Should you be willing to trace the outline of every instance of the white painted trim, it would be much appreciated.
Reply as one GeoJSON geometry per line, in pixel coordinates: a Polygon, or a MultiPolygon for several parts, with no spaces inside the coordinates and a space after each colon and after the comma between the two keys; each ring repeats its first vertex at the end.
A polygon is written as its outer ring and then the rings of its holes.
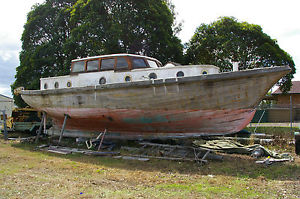
{"type": "Polygon", "coordinates": [[[60,88],[67,88],[67,82],[71,82],[73,88],[99,85],[100,78],[105,77],[106,79],[106,84],[125,83],[127,82],[124,80],[125,76],[131,76],[131,82],[135,82],[149,80],[151,79],[149,77],[150,73],[155,73],[158,79],[181,78],[175,75],[180,71],[184,72],[184,77],[189,77],[203,75],[202,72],[206,70],[208,74],[219,74],[219,68],[215,66],[209,65],[187,65],[183,66],[174,66],[155,68],[150,68],[136,69],[129,71],[113,71],[115,70],[81,73],[57,77],[41,78],[41,82],[40,89],[42,90],[48,90],[55,89],[54,85],[57,81],[60,88]],[[48,88],[44,89],[44,84],[47,84],[48,88]]]}
{"type": "Polygon", "coordinates": [[[140,55],[126,54],[111,54],[109,55],[94,56],[90,57],[82,58],[72,60],[72,62],[83,61],[93,59],[103,58],[112,57],[122,57],[126,56],[133,57],[139,57],[148,59],[156,61],[160,63],[161,63],[160,61],[154,58],[149,57],[140,55]]]}

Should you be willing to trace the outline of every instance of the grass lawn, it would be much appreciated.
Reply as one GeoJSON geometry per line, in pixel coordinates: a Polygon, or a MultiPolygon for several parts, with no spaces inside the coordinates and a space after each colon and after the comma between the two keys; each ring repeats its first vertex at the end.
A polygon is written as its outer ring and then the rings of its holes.
{"type": "Polygon", "coordinates": [[[295,162],[280,163],[269,166],[255,164],[255,159],[247,156],[237,155],[226,155],[223,162],[211,161],[203,167],[191,162],[185,162],[158,160],[151,160],[147,162],[142,162],[131,160],[123,160],[104,157],[95,157],[75,154],[65,155],[53,154],[34,150],[36,145],[9,141],[5,141],[0,135],[0,198],[107,198],[224,198],[300,198],[300,158],[293,153],[292,148],[288,149],[295,158],[295,162]]]}

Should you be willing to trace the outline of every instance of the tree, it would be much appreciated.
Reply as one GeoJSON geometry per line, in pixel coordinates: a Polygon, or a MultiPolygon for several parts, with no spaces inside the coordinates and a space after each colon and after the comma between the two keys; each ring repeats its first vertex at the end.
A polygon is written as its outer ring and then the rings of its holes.
{"type": "MultiPolygon", "coordinates": [[[[27,21],[25,25],[21,40],[22,42],[22,50],[20,54],[20,65],[16,69],[15,82],[11,85],[12,89],[22,86],[28,89],[39,89],[39,79],[42,77],[46,77],[67,74],[69,68],[66,66],[63,46],[70,33],[69,21],[70,15],[66,10],[76,2],[75,0],[48,0],[42,4],[37,4],[33,6],[31,11],[27,14],[27,21]]],[[[26,105],[19,95],[14,95],[15,104],[21,107],[27,106],[26,105]]]]}
{"type": "Polygon", "coordinates": [[[182,45],[180,40],[176,37],[174,23],[175,15],[169,7],[170,3],[168,3],[164,0],[145,0],[141,1],[133,0],[112,0],[90,0],[88,1],[77,1],[71,12],[71,22],[74,26],[71,32],[71,36],[67,42],[67,47],[70,51],[73,49],[73,56],[85,55],[86,56],[98,54],[106,54],[122,52],[127,53],[133,53],[145,55],[157,58],[162,62],[166,62],[171,60],[182,61],[182,45]],[[77,48],[73,47],[81,46],[77,48]]]}
{"type": "MultiPolygon", "coordinates": [[[[16,80],[12,86],[12,90],[23,85],[27,89],[39,89],[39,79],[42,77],[64,75],[69,73],[71,60],[79,57],[94,56],[103,54],[118,53],[134,53],[154,57],[164,62],[172,60],[179,62],[183,59],[183,47],[176,34],[179,26],[174,26],[175,20],[174,6],[168,0],[144,0],[142,1],[132,0],[46,0],[45,3],[35,5],[29,13],[27,19],[21,39],[22,43],[22,50],[20,54],[20,66],[17,67],[16,80]]],[[[19,96],[14,96],[16,104],[21,107],[26,105],[19,96]]]]}
{"type": "Polygon", "coordinates": [[[281,79],[279,83],[281,89],[285,92],[289,90],[292,84],[291,81],[295,72],[295,65],[290,55],[280,48],[276,41],[271,39],[268,35],[264,33],[259,25],[250,24],[245,22],[238,22],[234,17],[223,17],[218,20],[210,24],[202,24],[196,29],[195,33],[187,45],[185,60],[187,63],[198,64],[210,64],[218,66],[222,72],[231,70],[233,62],[239,62],[239,70],[262,67],[270,67],[276,65],[287,65],[291,67],[292,72],[281,79]]]}

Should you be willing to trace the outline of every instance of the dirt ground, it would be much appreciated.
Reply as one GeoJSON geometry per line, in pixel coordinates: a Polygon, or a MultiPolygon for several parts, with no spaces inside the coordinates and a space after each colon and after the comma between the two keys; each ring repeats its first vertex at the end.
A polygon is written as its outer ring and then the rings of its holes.
{"type": "Polygon", "coordinates": [[[188,162],[157,160],[152,160],[145,162],[134,160],[125,160],[108,157],[95,157],[78,154],[62,155],[35,150],[35,145],[30,143],[21,143],[17,141],[4,141],[0,136],[0,198],[124,198],[238,198],[300,198],[300,158],[294,154],[290,147],[289,151],[295,158],[295,162],[277,163],[269,166],[256,164],[253,157],[242,155],[224,155],[224,161],[210,161],[202,166],[193,162],[188,162]]]}

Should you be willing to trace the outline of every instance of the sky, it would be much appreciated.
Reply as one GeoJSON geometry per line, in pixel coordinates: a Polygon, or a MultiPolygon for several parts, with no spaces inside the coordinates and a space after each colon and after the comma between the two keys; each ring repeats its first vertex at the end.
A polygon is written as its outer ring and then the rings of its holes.
{"type": "MultiPolygon", "coordinates": [[[[222,16],[230,16],[235,17],[238,21],[243,22],[260,25],[265,33],[277,40],[280,47],[292,56],[295,63],[297,72],[295,76],[294,80],[300,80],[300,1],[296,0],[232,0],[172,0],[177,14],[177,21],[182,22],[182,30],[178,35],[183,43],[188,42],[194,33],[197,27],[204,23],[208,25],[222,16]]],[[[20,41],[27,15],[33,5],[37,3],[43,3],[44,0],[11,0],[2,2],[0,9],[0,94],[11,97],[10,85],[14,82],[15,78],[16,68],[19,64],[19,53],[21,50],[21,41],[20,41]]]]}

